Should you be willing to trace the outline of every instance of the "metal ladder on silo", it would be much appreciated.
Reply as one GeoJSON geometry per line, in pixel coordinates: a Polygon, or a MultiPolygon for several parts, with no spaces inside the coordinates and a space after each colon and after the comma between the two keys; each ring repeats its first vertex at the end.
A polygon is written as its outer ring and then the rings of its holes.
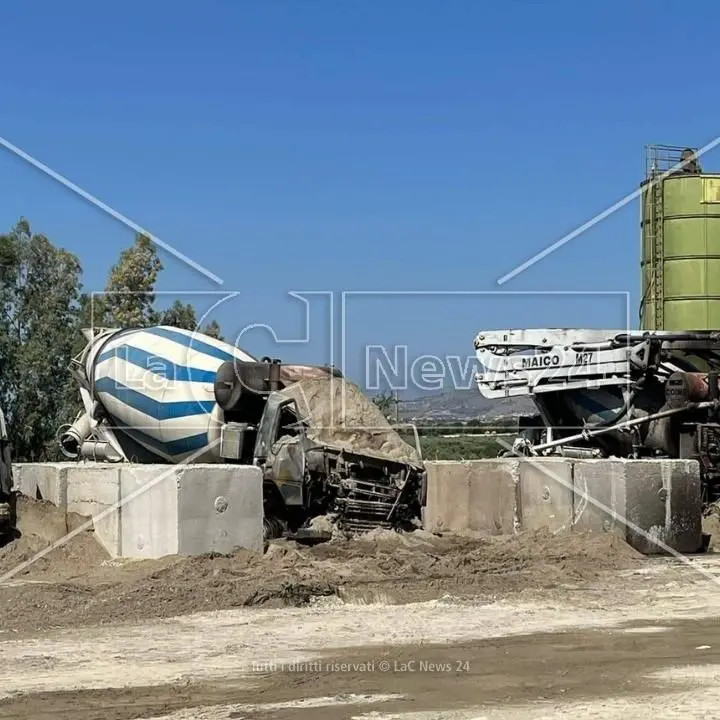
{"type": "Polygon", "coordinates": [[[652,179],[651,194],[651,204],[653,215],[651,224],[652,258],[652,268],[651,281],[653,286],[654,314],[654,329],[659,330],[664,329],[664,254],[663,231],[664,222],[663,209],[663,179],[661,174],[652,179]]]}
{"type": "Polygon", "coordinates": [[[649,223],[650,250],[651,254],[650,260],[651,266],[650,278],[649,282],[650,286],[646,291],[648,296],[647,300],[653,302],[653,325],[655,330],[664,329],[664,225],[663,184],[666,173],[681,161],[683,147],[667,145],[651,145],[645,147],[645,163],[646,179],[650,181],[650,206],[652,210],[652,217],[649,223]]]}
{"type": "Polygon", "coordinates": [[[663,184],[668,172],[681,163],[684,147],[668,145],[650,145],[645,147],[645,163],[646,177],[651,183],[649,190],[652,210],[652,218],[649,231],[651,242],[651,261],[650,286],[647,290],[648,300],[654,302],[654,330],[664,330],[664,225],[663,184]]]}

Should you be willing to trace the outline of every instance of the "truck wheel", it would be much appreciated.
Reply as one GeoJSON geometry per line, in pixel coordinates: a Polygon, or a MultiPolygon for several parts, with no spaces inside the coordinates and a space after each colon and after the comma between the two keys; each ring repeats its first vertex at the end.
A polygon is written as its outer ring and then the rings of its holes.
{"type": "Polygon", "coordinates": [[[265,516],[263,520],[263,529],[264,541],[268,541],[274,539],[282,537],[285,531],[284,523],[278,518],[265,516]]]}

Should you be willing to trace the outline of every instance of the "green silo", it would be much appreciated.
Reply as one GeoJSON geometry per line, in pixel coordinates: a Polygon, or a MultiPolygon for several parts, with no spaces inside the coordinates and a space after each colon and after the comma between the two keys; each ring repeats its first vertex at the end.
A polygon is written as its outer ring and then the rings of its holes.
{"type": "Polygon", "coordinates": [[[642,242],[641,257],[642,295],[640,313],[642,330],[720,330],[720,175],[703,173],[699,166],[688,165],[683,171],[667,173],[668,169],[681,162],[683,149],[669,146],[650,146],[647,155],[646,180],[642,183],[641,222],[642,242]]]}

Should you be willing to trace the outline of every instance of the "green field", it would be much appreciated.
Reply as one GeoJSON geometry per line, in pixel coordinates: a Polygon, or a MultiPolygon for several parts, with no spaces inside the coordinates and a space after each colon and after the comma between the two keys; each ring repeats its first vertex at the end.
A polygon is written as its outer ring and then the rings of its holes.
{"type": "Polygon", "coordinates": [[[466,435],[462,437],[420,436],[420,444],[424,460],[466,460],[497,457],[500,452],[508,449],[502,442],[512,445],[512,435],[508,434],[500,436],[466,435]]]}
{"type": "MultiPolygon", "coordinates": [[[[497,457],[502,452],[508,449],[517,433],[517,424],[513,422],[498,424],[483,423],[479,421],[417,425],[423,460],[467,460],[497,457]]],[[[415,435],[410,429],[401,433],[411,445],[415,446],[415,435]]]]}

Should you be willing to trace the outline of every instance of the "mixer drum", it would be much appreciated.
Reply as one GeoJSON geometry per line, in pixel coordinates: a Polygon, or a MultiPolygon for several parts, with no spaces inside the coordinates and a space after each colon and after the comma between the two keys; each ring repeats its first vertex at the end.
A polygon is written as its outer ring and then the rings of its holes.
{"type": "MultiPolygon", "coordinates": [[[[138,447],[155,456],[167,461],[178,462],[203,449],[209,442],[209,434],[222,418],[222,412],[216,406],[214,388],[218,368],[226,361],[254,363],[252,356],[228,344],[194,332],[170,327],[160,326],[148,328],[124,330],[97,338],[86,357],[86,373],[91,382],[91,392],[105,410],[118,440],[126,451],[142,462],[148,459],[138,456],[138,447]]],[[[214,453],[194,458],[195,462],[209,462],[218,460],[214,453]]]]}

